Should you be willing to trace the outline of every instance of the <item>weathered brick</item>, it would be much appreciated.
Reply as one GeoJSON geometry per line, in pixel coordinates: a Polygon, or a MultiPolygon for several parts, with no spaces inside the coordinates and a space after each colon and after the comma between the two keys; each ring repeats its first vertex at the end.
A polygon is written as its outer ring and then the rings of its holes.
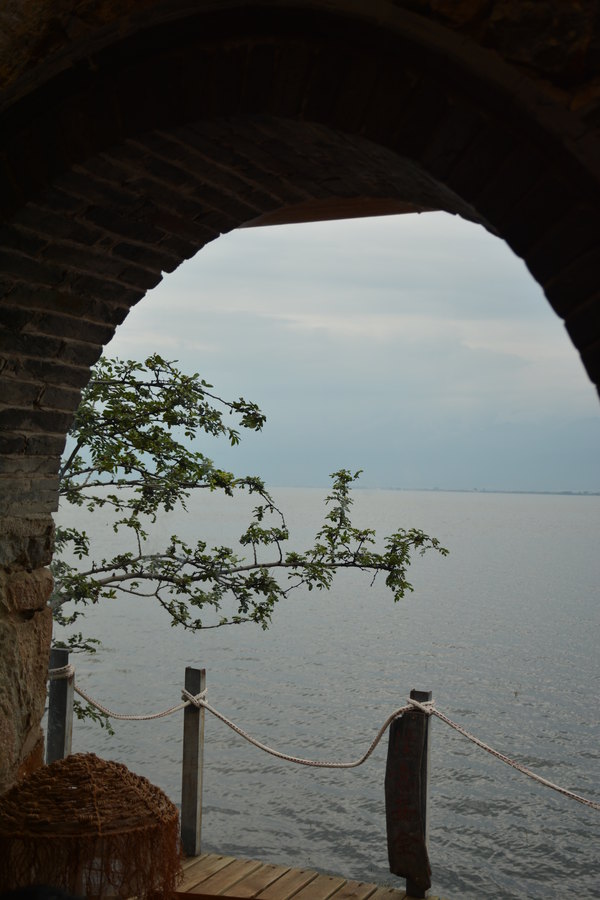
{"type": "MultiPolygon", "coordinates": [[[[153,153],[152,146],[153,142],[151,137],[150,140],[138,140],[129,142],[118,149],[118,162],[120,170],[124,175],[128,171],[128,181],[138,194],[138,176],[145,177],[149,172],[153,178],[174,189],[179,188],[187,188],[190,180],[189,174],[183,171],[169,161],[153,153]]],[[[115,169],[117,168],[113,158],[112,162],[115,169]]]]}
{"type": "Polygon", "coordinates": [[[118,238],[126,238],[142,243],[159,244],[165,236],[165,232],[154,227],[150,224],[145,224],[134,219],[126,217],[127,209],[122,207],[119,212],[101,206],[92,208],[86,213],[85,220],[103,228],[118,238]]]}
{"type": "Polygon", "coordinates": [[[2,382],[1,392],[2,404],[6,406],[33,406],[37,404],[43,391],[43,387],[35,382],[26,382],[5,378],[2,382]]]}
{"type": "Polygon", "coordinates": [[[44,410],[38,409],[34,410],[21,408],[0,409],[0,428],[5,428],[9,431],[19,431],[35,433],[45,431],[56,434],[64,434],[72,422],[72,414],[53,410],[44,410]]]}
{"type": "Polygon", "coordinates": [[[101,352],[101,345],[96,343],[85,343],[81,341],[63,341],[57,338],[38,335],[20,334],[6,332],[0,332],[0,352],[6,357],[10,351],[17,354],[45,359],[57,359],[74,366],[80,365],[91,366],[96,362],[101,352]]]}
{"type": "Polygon", "coordinates": [[[40,406],[43,408],[63,410],[71,413],[78,407],[81,397],[81,390],[55,385],[43,385],[38,401],[40,406]]]}
{"type": "Polygon", "coordinates": [[[51,286],[57,285],[62,280],[62,271],[56,268],[23,255],[17,254],[0,248],[0,267],[4,276],[19,281],[25,281],[30,283],[51,286]]]}
{"type": "Polygon", "coordinates": [[[167,234],[159,246],[163,249],[176,254],[181,262],[193,258],[200,249],[195,242],[186,240],[174,235],[167,234]]]}
{"type": "MultiPolygon", "coordinates": [[[[206,221],[202,223],[184,219],[175,213],[148,202],[144,207],[143,215],[145,220],[157,225],[165,233],[177,236],[191,242],[198,251],[204,244],[218,236],[220,232],[226,230],[226,218],[216,213],[212,214],[218,224],[213,227],[206,221]]],[[[207,213],[205,219],[210,220],[211,214],[207,213]]]]}
{"type": "Polygon", "coordinates": [[[27,309],[3,304],[0,308],[0,326],[15,332],[20,331],[27,327],[31,319],[31,314],[27,309]]]}
{"type": "Polygon", "coordinates": [[[65,434],[49,434],[36,433],[26,435],[26,452],[31,455],[60,457],[63,451],[66,439],[65,434]]]}
{"type": "Polygon", "coordinates": [[[47,383],[68,386],[75,388],[83,388],[88,382],[90,378],[90,369],[88,365],[82,366],[75,366],[69,365],[62,361],[42,357],[36,358],[30,358],[19,356],[5,357],[5,370],[17,376],[47,383]]]}
{"type": "Polygon", "coordinates": [[[24,407],[59,410],[72,412],[78,405],[81,394],[79,390],[55,385],[49,385],[35,381],[27,381],[5,378],[2,383],[1,393],[3,406],[24,407]]]}
{"type": "Polygon", "coordinates": [[[70,196],[85,200],[87,204],[100,205],[106,207],[125,208],[137,199],[134,192],[109,184],[105,181],[95,179],[88,172],[72,170],[70,172],[62,174],[55,182],[59,189],[70,196]]]}
{"type": "MultiPolygon", "coordinates": [[[[335,106],[343,85],[348,61],[344,53],[339,51],[339,46],[319,46],[313,49],[310,71],[305,86],[302,104],[302,116],[308,120],[317,122],[328,121],[335,106]]],[[[273,60],[266,57],[266,48],[259,47],[251,49],[251,67],[269,68],[273,60]]]]}
{"type": "Polygon", "coordinates": [[[28,569],[35,569],[49,564],[51,560],[54,538],[54,524],[52,518],[48,515],[36,516],[27,516],[21,513],[14,516],[0,515],[0,567],[12,572],[21,568],[28,569]]]}
{"type": "Polygon", "coordinates": [[[463,153],[458,156],[446,177],[445,181],[452,190],[469,202],[477,204],[477,198],[505,163],[518,141],[516,133],[505,125],[501,126],[497,123],[488,121],[468,144],[463,153]]]}
{"type": "Polygon", "coordinates": [[[27,446],[25,436],[21,434],[5,431],[0,434],[0,454],[25,454],[27,446]]]}
{"type": "Polygon", "coordinates": [[[50,183],[50,173],[46,164],[46,153],[39,153],[40,137],[36,130],[36,122],[31,120],[18,129],[9,129],[3,136],[3,152],[11,171],[11,180],[18,186],[24,199],[33,192],[41,191],[44,185],[50,183]]]}
{"type": "Polygon", "coordinates": [[[62,285],[64,289],[76,294],[84,301],[88,299],[103,301],[110,304],[115,311],[115,316],[121,315],[121,311],[124,305],[132,305],[145,294],[145,289],[138,289],[110,280],[86,274],[81,274],[71,271],[64,274],[62,285]]]}
{"type": "Polygon", "coordinates": [[[5,354],[10,353],[21,356],[30,356],[49,359],[59,356],[62,345],[61,339],[55,337],[17,333],[4,330],[0,332],[0,353],[5,354]]]}
{"type": "Polygon", "coordinates": [[[195,84],[202,84],[201,99],[204,116],[196,118],[233,114],[240,109],[241,93],[247,62],[247,51],[245,46],[224,46],[218,53],[210,52],[185,60],[187,70],[184,69],[183,83],[192,91],[195,84]]]}
{"type": "Polygon", "coordinates": [[[48,661],[48,652],[52,628],[52,616],[50,608],[31,610],[28,615],[6,615],[2,617],[2,628],[0,632],[0,683],[2,687],[2,715],[0,719],[0,740],[3,750],[0,762],[0,782],[3,790],[10,786],[18,771],[22,771],[26,762],[31,762],[31,757],[42,738],[39,724],[43,715],[48,661]],[[12,716],[7,716],[7,710],[13,710],[12,716]]]}
{"type": "Polygon", "coordinates": [[[0,172],[2,180],[2,192],[0,192],[0,207],[3,217],[9,218],[25,202],[26,198],[22,186],[18,184],[9,161],[3,152],[0,156],[0,172]]]}
{"type": "Polygon", "coordinates": [[[400,111],[407,102],[418,82],[418,76],[416,72],[407,70],[405,66],[400,71],[397,62],[386,56],[380,59],[378,67],[378,76],[370,99],[365,107],[360,128],[360,133],[371,139],[377,141],[384,137],[389,142],[390,131],[396,124],[395,116],[390,122],[390,110],[400,111]],[[386,115],[388,120],[386,126],[385,121],[386,115]]]}
{"type": "Polygon", "coordinates": [[[111,325],[90,321],[83,317],[76,317],[37,311],[30,313],[30,320],[28,324],[28,330],[43,334],[55,334],[65,338],[83,341],[87,343],[96,343],[101,344],[109,341],[114,333],[114,329],[111,325]]]}
{"type": "Polygon", "coordinates": [[[590,302],[579,308],[565,318],[565,325],[568,332],[575,345],[584,349],[590,344],[598,344],[598,336],[600,333],[600,285],[599,285],[594,297],[590,302]]]}
{"type": "Polygon", "coordinates": [[[92,246],[101,241],[105,235],[104,231],[84,223],[75,217],[72,212],[64,213],[60,211],[40,205],[28,204],[16,215],[16,222],[38,236],[42,239],[49,237],[69,239],[80,245],[92,246]]]}
{"type": "Polygon", "coordinates": [[[129,310],[128,303],[109,302],[82,296],[65,291],[50,288],[34,287],[22,284],[15,285],[0,279],[0,295],[4,290],[7,304],[23,307],[27,310],[41,310],[71,316],[77,319],[83,318],[89,321],[104,324],[111,321],[118,322],[120,315],[124,318],[129,310]]]}
{"type": "Polygon", "coordinates": [[[139,187],[145,201],[140,210],[140,215],[143,221],[159,222],[163,228],[161,221],[163,216],[172,216],[174,221],[179,223],[175,232],[186,236],[186,224],[189,229],[188,237],[201,242],[205,236],[193,224],[200,225],[205,221],[209,222],[215,217],[223,214],[222,209],[213,207],[202,198],[196,199],[191,196],[180,195],[169,186],[145,177],[139,179],[139,187]]]}
{"type": "Polygon", "coordinates": [[[171,272],[179,263],[179,258],[173,254],[160,251],[160,248],[150,247],[146,247],[126,242],[120,242],[113,247],[112,254],[120,259],[130,260],[138,265],[151,270],[171,272]]]}
{"type": "Polygon", "coordinates": [[[125,285],[129,288],[139,291],[145,292],[152,289],[158,285],[162,279],[162,270],[151,270],[131,265],[125,265],[120,268],[116,279],[119,284],[125,285]]]}
{"type": "Polygon", "coordinates": [[[549,227],[538,234],[535,243],[527,252],[527,266],[540,284],[548,283],[554,275],[567,267],[596,245],[600,231],[600,210],[588,205],[579,204],[570,208],[566,215],[549,223],[549,227]]]}
{"type": "Polygon", "coordinates": [[[565,218],[573,207],[573,198],[571,186],[565,182],[558,172],[547,170],[543,178],[541,178],[526,191],[520,201],[511,209],[510,219],[506,219],[507,228],[510,232],[510,245],[520,255],[525,255],[530,247],[536,243],[547,231],[551,230],[555,222],[565,218]]]}
{"type": "MultiPolygon", "coordinates": [[[[598,292],[597,274],[600,270],[600,246],[596,246],[586,252],[544,285],[545,295],[557,313],[564,318],[569,317],[569,311],[576,305],[586,305],[598,292]]],[[[598,335],[598,331],[590,333],[583,330],[578,330],[579,335],[586,338],[586,342],[591,340],[598,335]]],[[[572,327],[576,328],[576,311],[572,318],[572,327]]]]}
{"type": "Polygon", "coordinates": [[[95,253],[86,248],[54,243],[44,254],[44,259],[48,259],[74,271],[109,280],[135,288],[143,288],[147,289],[154,286],[160,277],[160,271],[149,272],[146,268],[139,268],[131,264],[125,265],[117,258],[106,253],[95,253]]]}
{"type": "Polygon", "coordinates": [[[63,361],[72,365],[86,365],[90,367],[97,361],[101,353],[102,349],[101,345],[94,343],[84,343],[80,341],[72,341],[66,340],[62,342],[60,357],[63,361]]]}
{"type": "Polygon", "coordinates": [[[590,343],[580,353],[583,364],[592,382],[597,385],[600,384],[600,339],[590,343]]]}
{"type": "Polygon", "coordinates": [[[16,476],[4,475],[0,477],[0,515],[3,514],[2,509],[3,505],[10,499],[12,500],[22,494],[25,495],[31,491],[32,483],[32,478],[30,473],[20,473],[16,476]]]}
{"type": "Polygon", "coordinates": [[[88,205],[84,199],[75,197],[65,192],[55,182],[48,186],[32,205],[36,205],[48,211],[60,214],[66,218],[70,217],[74,219],[80,213],[86,209],[88,205]]]}
{"type": "Polygon", "coordinates": [[[7,455],[9,451],[5,453],[0,439],[0,474],[4,475],[9,474],[13,475],[22,474],[26,475],[35,474],[55,474],[58,470],[58,462],[57,458],[25,455],[25,439],[21,437],[21,444],[19,448],[22,452],[18,455],[7,455]]]}
{"type": "Polygon", "coordinates": [[[23,309],[12,305],[4,305],[0,310],[0,325],[13,331],[46,337],[52,335],[62,336],[69,338],[83,340],[87,342],[102,343],[108,342],[115,331],[111,326],[87,321],[85,319],[59,315],[27,308],[23,309]]]}
{"type": "Polygon", "coordinates": [[[36,256],[48,243],[47,237],[41,237],[37,234],[15,227],[5,227],[0,228],[0,246],[5,248],[27,256],[36,256]]]}
{"type": "Polygon", "coordinates": [[[8,576],[5,589],[5,596],[8,609],[17,611],[43,609],[46,604],[52,590],[53,580],[51,572],[47,569],[38,569],[33,572],[18,572],[8,576]]]}
{"type": "Polygon", "coordinates": [[[281,201],[270,197],[265,197],[264,193],[247,187],[240,196],[231,196],[216,189],[200,185],[193,192],[193,196],[204,201],[213,208],[213,212],[204,214],[196,221],[201,221],[205,224],[212,224],[214,228],[219,228],[220,217],[224,216],[226,221],[235,221],[243,223],[268,210],[282,205],[281,201]]]}
{"type": "Polygon", "coordinates": [[[188,190],[193,197],[208,204],[217,209],[232,200],[255,211],[261,211],[264,205],[272,202],[275,197],[280,199],[280,192],[275,176],[266,183],[248,183],[240,170],[225,169],[219,162],[219,149],[218,142],[208,142],[196,131],[186,127],[176,138],[168,139],[165,135],[152,136],[152,147],[156,144],[159,153],[174,154],[183,170],[189,173],[188,190]]]}
{"type": "Polygon", "coordinates": [[[544,181],[548,167],[548,162],[533,143],[525,138],[521,138],[514,146],[502,165],[495,172],[484,188],[479,194],[476,200],[478,210],[502,233],[510,244],[510,233],[502,231],[506,222],[511,220],[512,211],[525,195],[536,183],[544,181]]]}
{"type": "Polygon", "coordinates": [[[130,175],[130,170],[121,164],[119,160],[113,160],[109,151],[86,161],[78,170],[98,180],[106,181],[121,189],[128,190],[126,182],[130,175]]]}
{"type": "Polygon", "coordinates": [[[431,136],[426,147],[420,156],[420,160],[425,169],[437,179],[445,182],[449,171],[451,171],[464,152],[466,147],[472,144],[483,128],[483,117],[480,111],[473,108],[463,102],[451,101],[447,105],[442,118],[435,133],[431,136]]]}
{"type": "Polygon", "coordinates": [[[54,491],[43,491],[37,489],[29,491],[23,490],[8,491],[5,495],[0,495],[0,509],[3,515],[23,516],[47,514],[55,512],[58,508],[58,493],[54,491]]]}

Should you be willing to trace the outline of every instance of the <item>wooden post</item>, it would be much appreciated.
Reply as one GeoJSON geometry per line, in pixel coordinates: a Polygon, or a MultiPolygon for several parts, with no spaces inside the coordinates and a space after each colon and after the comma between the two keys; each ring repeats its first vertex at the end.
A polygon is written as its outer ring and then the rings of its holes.
{"type": "MultiPolygon", "coordinates": [[[[48,696],[48,719],[46,749],[46,760],[47,764],[70,755],[72,744],[73,705],[73,692],[74,675],[70,677],[50,680],[48,696]]],[[[55,648],[50,651],[50,669],[61,668],[69,664],[69,650],[55,648]]]]}
{"type": "MultiPolygon", "coordinates": [[[[407,895],[413,898],[424,898],[431,884],[431,871],[426,843],[427,835],[426,817],[428,765],[429,755],[428,727],[429,717],[415,708],[392,721],[390,728],[385,783],[387,840],[390,871],[406,879],[407,895]]],[[[412,690],[410,697],[422,703],[431,699],[431,693],[412,690]]]]}
{"type": "MultiPolygon", "coordinates": [[[[184,711],[181,813],[181,838],[184,852],[188,857],[200,855],[201,850],[202,788],[203,767],[204,727],[205,712],[203,708],[198,708],[190,704],[184,711]]],[[[185,689],[195,696],[206,688],[206,670],[186,666],[185,675],[185,689]]]]}
{"type": "MultiPolygon", "coordinates": [[[[423,836],[426,848],[428,843],[428,789],[430,754],[430,732],[429,725],[430,717],[415,709],[414,713],[409,715],[421,716],[424,720],[423,724],[424,734],[424,746],[421,761],[421,777],[420,781],[421,793],[421,813],[423,824],[423,836]]],[[[427,898],[427,892],[413,882],[411,878],[406,877],[406,891],[409,897],[420,898],[427,898]]],[[[432,692],[413,689],[410,692],[410,698],[422,703],[432,701],[432,692]]]]}

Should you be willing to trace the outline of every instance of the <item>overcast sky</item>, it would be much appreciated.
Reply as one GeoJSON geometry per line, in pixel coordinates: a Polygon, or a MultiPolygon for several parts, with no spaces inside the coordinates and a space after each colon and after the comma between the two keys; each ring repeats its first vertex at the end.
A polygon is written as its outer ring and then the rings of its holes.
{"type": "Polygon", "coordinates": [[[179,362],[186,371],[198,371],[224,395],[255,400],[269,417],[262,435],[249,434],[234,451],[205,444],[205,454],[238,473],[260,473],[270,485],[325,486],[330,472],[341,467],[365,469],[361,484],[370,487],[600,491],[600,402],[565,331],[521,261],[505,245],[482,228],[442,213],[238,230],[215,241],[162,282],[134,309],[107,349],[107,354],[140,359],[154,351],[179,362]]]}

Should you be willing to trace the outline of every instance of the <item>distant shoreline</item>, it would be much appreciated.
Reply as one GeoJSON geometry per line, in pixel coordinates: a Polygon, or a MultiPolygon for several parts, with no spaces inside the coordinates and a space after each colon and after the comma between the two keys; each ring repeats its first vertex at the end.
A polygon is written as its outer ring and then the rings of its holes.
{"type": "MultiPolygon", "coordinates": [[[[358,484],[351,487],[353,491],[379,490],[383,491],[414,492],[443,493],[495,494],[521,495],[558,496],[589,497],[600,497],[600,491],[541,490],[476,488],[469,489],[465,488],[415,487],[378,486],[374,487],[358,484]]],[[[279,489],[320,490],[326,490],[329,485],[278,485],[268,484],[268,490],[279,489]]]]}
{"type": "Polygon", "coordinates": [[[395,487],[385,488],[370,488],[357,486],[354,490],[368,489],[375,490],[389,490],[422,492],[441,493],[462,493],[485,494],[502,494],[535,495],[566,496],[596,497],[600,496],[600,491],[574,491],[562,490],[564,491],[542,490],[494,489],[478,488],[469,489],[463,488],[411,488],[405,487],[399,488],[395,487]]]}

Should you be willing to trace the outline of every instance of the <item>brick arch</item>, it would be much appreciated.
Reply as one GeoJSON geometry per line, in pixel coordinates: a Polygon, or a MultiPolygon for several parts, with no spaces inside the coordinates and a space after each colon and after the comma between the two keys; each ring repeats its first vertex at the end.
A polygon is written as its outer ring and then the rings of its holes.
{"type": "Polygon", "coordinates": [[[598,382],[600,231],[597,179],[560,131],[560,121],[546,120],[502,64],[462,50],[453,36],[419,30],[411,17],[396,16],[393,29],[364,16],[318,11],[313,4],[284,4],[200,14],[134,30],[125,38],[89,48],[68,67],[6,107],[1,119],[0,212],[2,216],[0,369],[2,380],[1,439],[4,530],[5,665],[16,667],[7,707],[25,710],[0,726],[9,747],[6,780],[36,744],[49,623],[43,605],[49,584],[42,570],[52,549],[49,514],[56,505],[56,472],[65,434],[90,367],[130,308],[167,273],[224,231],[286,211],[317,211],[327,202],[345,203],[350,211],[367,211],[385,203],[448,210],[479,222],[502,236],[525,261],[566,325],[591,378],[598,382]],[[33,634],[36,652],[28,656],[18,649],[22,634],[33,634]]]}

